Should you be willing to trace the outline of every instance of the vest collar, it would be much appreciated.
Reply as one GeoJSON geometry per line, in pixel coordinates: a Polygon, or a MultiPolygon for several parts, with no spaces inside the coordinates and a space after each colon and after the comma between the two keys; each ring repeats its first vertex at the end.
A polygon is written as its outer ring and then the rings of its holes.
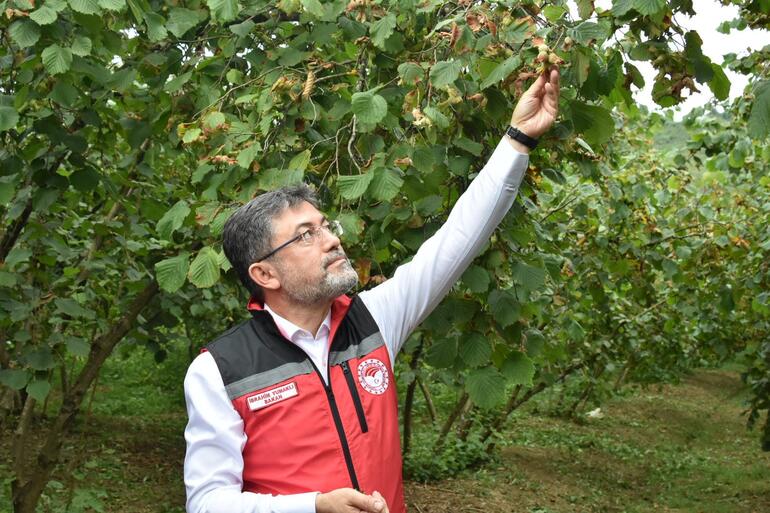
{"type": "MultiPolygon", "coordinates": [[[[337,330],[349,308],[353,299],[346,295],[342,295],[334,299],[331,308],[331,318],[329,338],[329,345],[333,339],[337,330]]],[[[251,296],[246,308],[253,314],[257,312],[263,312],[269,315],[264,307],[264,303],[251,296]]]]}

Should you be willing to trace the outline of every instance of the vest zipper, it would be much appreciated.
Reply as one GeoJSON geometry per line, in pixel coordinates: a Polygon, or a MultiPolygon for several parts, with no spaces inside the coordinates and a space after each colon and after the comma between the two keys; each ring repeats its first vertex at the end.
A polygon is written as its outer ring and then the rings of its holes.
{"type": "MultiPolygon", "coordinates": [[[[353,488],[361,492],[360,487],[353,463],[349,445],[345,433],[342,421],[333,391],[330,385],[328,385],[318,369],[312,359],[308,359],[315,370],[326,392],[327,398],[335,425],[340,441],[345,461],[349,474],[353,488]]],[[[327,376],[330,376],[330,369],[327,365],[327,376]]]]}
{"type": "Polygon", "coordinates": [[[351,371],[347,361],[343,361],[341,364],[352,398],[358,417],[362,432],[364,433],[368,432],[368,427],[360,396],[351,371]]]}

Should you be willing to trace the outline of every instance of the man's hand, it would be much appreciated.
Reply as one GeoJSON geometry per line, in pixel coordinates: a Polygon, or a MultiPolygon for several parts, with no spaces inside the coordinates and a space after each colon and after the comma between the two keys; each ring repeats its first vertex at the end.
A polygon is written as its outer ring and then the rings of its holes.
{"type": "Polygon", "coordinates": [[[342,488],[330,492],[317,495],[315,503],[316,509],[316,513],[390,513],[385,501],[381,494],[375,490],[371,495],[366,495],[350,488],[342,488]]]}
{"type": "MultiPolygon", "coordinates": [[[[515,107],[510,124],[532,138],[538,138],[548,130],[554,122],[558,114],[559,96],[559,71],[554,68],[541,75],[537,79],[522,96],[515,107]]],[[[516,145],[527,148],[517,142],[516,145]]]]}

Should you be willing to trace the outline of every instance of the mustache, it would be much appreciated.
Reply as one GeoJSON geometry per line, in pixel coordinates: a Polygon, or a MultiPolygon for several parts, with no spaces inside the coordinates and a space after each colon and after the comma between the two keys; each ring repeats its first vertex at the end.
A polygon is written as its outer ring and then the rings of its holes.
{"type": "Polygon", "coordinates": [[[323,267],[326,268],[334,262],[341,258],[345,259],[349,264],[349,261],[344,251],[336,251],[331,253],[324,258],[322,262],[323,267]]]}

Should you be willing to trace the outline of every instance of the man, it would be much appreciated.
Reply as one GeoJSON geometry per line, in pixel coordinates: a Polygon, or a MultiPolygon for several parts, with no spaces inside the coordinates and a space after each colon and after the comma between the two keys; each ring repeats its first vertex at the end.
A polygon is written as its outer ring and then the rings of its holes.
{"type": "Polygon", "coordinates": [[[185,481],[188,513],[359,513],[404,513],[404,505],[393,360],[408,335],[437,305],[488,240],[512,204],[527,166],[529,151],[558,115],[559,73],[553,69],[538,78],[517,103],[510,124],[519,131],[509,129],[482,171],[458,200],[444,226],[422,245],[412,261],[399,267],[391,280],[351,298],[343,295],[357,283],[357,275],[341,248],[336,225],[319,213],[313,193],[303,185],[262,194],[239,209],[226,223],[223,244],[228,258],[252,297],[249,306],[253,319],[236,326],[211,343],[191,364],[184,383],[189,419],[186,431],[185,481]]]}

